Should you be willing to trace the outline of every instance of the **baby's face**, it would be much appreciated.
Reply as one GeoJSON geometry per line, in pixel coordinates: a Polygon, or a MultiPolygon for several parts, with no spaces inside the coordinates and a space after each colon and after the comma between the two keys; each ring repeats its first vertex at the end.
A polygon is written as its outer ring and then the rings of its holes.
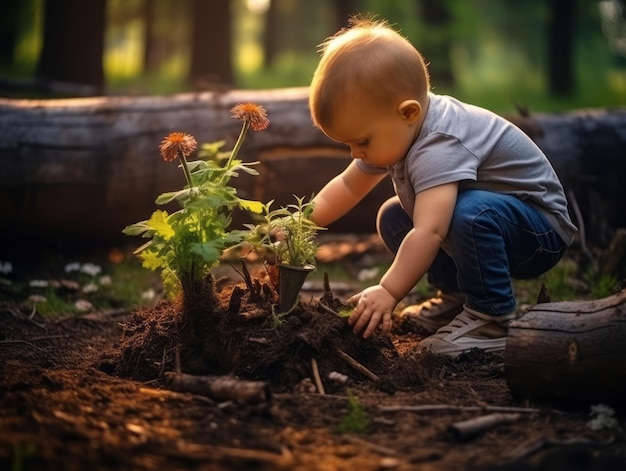
{"type": "Polygon", "coordinates": [[[357,100],[346,100],[337,110],[331,125],[323,130],[326,135],[335,141],[346,144],[350,147],[352,157],[371,165],[380,166],[389,166],[394,164],[404,157],[415,140],[419,131],[418,126],[412,119],[408,119],[399,109],[397,104],[386,106],[369,106],[365,103],[357,100]]]}

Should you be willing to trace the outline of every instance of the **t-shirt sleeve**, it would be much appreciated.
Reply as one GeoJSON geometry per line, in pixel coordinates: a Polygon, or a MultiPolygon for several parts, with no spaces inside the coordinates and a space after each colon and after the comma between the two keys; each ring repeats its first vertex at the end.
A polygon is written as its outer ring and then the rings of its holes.
{"type": "Polygon", "coordinates": [[[412,149],[412,154],[409,159],[408,166],[410,181],[416,193],[443,184],[465,180],[476,180],[479,161],[478,157],[467,149],[456,137],[440,133],[434,133],[427,136],[417,149],[412,149]]]}

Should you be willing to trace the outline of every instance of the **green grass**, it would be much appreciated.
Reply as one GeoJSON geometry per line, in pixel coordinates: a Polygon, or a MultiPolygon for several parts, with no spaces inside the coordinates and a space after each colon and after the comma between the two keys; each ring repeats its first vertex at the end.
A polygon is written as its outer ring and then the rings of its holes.
{"type": "Polygon", "coordinates": [[[363,407],[359,402],[357,398],[348,391],[348,408],[347,412],[335,429],[335,432],[339,434],[362,434],[366,431],[371,422],[370,418],[367,415],[363,407]]]}
{"type": "Polygon", "coordinates": [[[25,271],[18,260],[14,269],[16,273],[20,273],[19,277],[14,273],[0,274],[0,294],[3,300],[0,306],[18,310],[28,314],[35,312],[42,316],[50,318],[69,316],[88,312],[121,309],[131,309],[141,306],[147,306],[153,303],[160,290],[160,281],[154,273],[142,267],[137,259],[128,258],[119,263],[111,263],[107,261],[90,263],[101,268],[100,273],[92,275],[78,270],[67,270],[68,262],[84,266],[86,262],[63,261],[54,256],[51,261],[42,255],[39,264],[25,271]]]}

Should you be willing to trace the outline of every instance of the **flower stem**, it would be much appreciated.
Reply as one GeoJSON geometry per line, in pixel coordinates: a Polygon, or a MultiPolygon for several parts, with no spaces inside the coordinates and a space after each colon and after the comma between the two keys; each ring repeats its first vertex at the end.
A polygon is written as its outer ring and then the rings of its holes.
{"type": "Polygon", "coordinates": [[[181,162],[181,165],[183,169],[189,188],[192,188],[192,178],[188,167],[187,162],[183,154],[181,153],[179,158],[181,162]]]}
{"type": "Polygon", "coordinates": [[[244,141],[247,132],[250,126],[250,120],[244,120],[239,136],[232,150],[228,161],[226,165],[226,169],[229,168],[232,161],[237,155],[244,141]]]}

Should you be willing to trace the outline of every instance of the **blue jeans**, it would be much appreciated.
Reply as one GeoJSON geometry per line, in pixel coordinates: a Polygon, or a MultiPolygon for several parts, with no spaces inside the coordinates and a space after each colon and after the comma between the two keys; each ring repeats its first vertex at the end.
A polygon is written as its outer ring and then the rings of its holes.
{"type": "MultiPolygon", "coordinates": [[[[510,278],[525,279],[537,277],[551,269],[561,259],[567,247],[545,218],[529,204],[514,196],[481,190],[466,190],[459,192],[449,231],[443,245],[427,273],[429,283],[444,292],[462,292],[467,296],[466,303],[471,308],[490,315],[505,315],[515,310],[516,302],[510,278]]],[[[381,206],[377,219],[377,230],[386,247],[395,254],[405,236],[413,226],[412,219],[401,206],[397,197],[392,197],[381,206]]]]}

